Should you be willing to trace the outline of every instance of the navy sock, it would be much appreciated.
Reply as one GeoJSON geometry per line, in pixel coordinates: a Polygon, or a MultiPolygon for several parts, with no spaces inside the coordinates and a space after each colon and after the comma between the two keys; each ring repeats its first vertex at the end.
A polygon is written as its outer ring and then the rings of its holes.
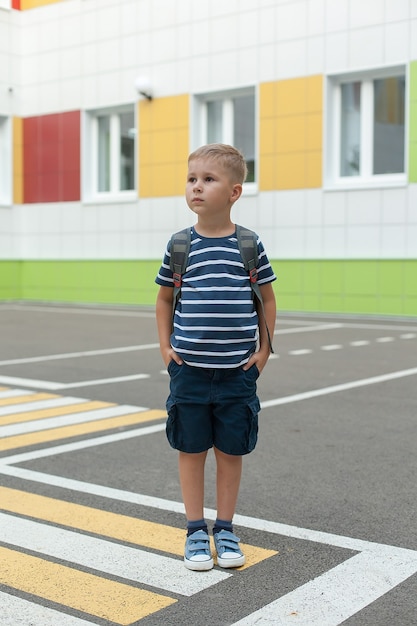
{"type": "Polygon", "coordinates": [[[202,520],[188,521],[187,522],[187,537],[198,530],[203,530],[206,532],[208,531],[207,526],[207,525],[204,519],[200,519],[202,520]]]}
{"type": "Polygon", "coordinates": [[[217,518],[214,525],[213,530],[213,534],[214,534],[222,530],[233,532],[233,530],[232,521],[228,521],[219,519],[217,518]]]}

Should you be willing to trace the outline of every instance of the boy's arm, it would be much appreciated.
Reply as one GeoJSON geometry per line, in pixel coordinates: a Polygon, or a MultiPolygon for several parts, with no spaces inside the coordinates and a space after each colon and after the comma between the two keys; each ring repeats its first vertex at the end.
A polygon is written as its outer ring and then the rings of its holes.
{"type": "Polygon", "coordinates": [[[160,286],[156,301],[156,316],[161,355],[166,366],[167,366],[171,360],[175,360],[178,364],[182,364],[182,360],[171,347],[170,340],[172,329],[172,313],[173,289],[169,287],[160,286]]]}
{"type": "Polygon", "coordinates": [[[261,306],[257,300],[257,307],[259,322],[259,350],[254,353],[243,369],[248,369],[256,363],[260,373],[265,366],[270,354],[270,350],[268,336],[265,324],[266,322],[272,342],[274,334],[276,319],[276,304],[275,295],[272,286],[272,282],[259,286],[263,301],[265,314],[265,320],[262,313],[261,306]]]}

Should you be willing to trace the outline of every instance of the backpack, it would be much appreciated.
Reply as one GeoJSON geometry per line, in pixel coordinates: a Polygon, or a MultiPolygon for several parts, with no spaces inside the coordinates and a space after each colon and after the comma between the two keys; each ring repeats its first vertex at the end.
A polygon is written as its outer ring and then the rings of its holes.
{"type": "MultiPolygon", "coordinates": [[[[236,224],[236,232],[238,245],[240,253],[245,269],[249,274],[250,284],[253,294],[258,300],[267,332],[268,340],[271,353],[273,353],[272,343],[268,327],[267,328],[264,306],[259,286],[257,282],[257,269],[258,261],[257,236],[253,231],[236,224]]],[[[170,268],[173,274],[174,287],[173,292],[173,317],[174,319],[175,309],[180,296],[182,281],[182,276],[185,272],[188,262],[188,258],[191,242],[191,227],[190,227],[175,233],[171,236],[170,251],[170,268]]]]}

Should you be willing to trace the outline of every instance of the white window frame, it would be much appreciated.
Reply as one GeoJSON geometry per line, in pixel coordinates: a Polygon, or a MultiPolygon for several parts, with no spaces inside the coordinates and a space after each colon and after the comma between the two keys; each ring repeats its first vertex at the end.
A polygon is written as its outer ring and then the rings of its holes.
{"type": "Polygon", "coordinates": [[[1,165],[0,170],[0,206],[12,206],[12,166],[13,162],[12,139],[12,121],[10,117],[0,115],[0,161],[1,165]]]}
{"type": "Polygon", "coordinates": [[[408,77],[405,65],[372,70],[329,76],[327,81],[326,96],[327,111],[325,131],[326,158],[325,165],[325,188],[334,189],[367,188],[397,186],[401,186],[407,183],[408,147],[407,143],[408,131],[408,77]],[[405,108],[404,151],[404,172],[392,174],[373,174],[373,142],[374,112],[373,79],[393,77],[396,76],[404,76],[406,80],[405,108]],[[361,82],[361,119],[360,128],[361,164],[359,176],[340,176],[341,130],[341,108],[342,104],[341,87],[343,83],[361,82]]]}
{"type": "Polygon", "coordinates": [[[195,95],[193,102],[193,133],[192,150],[208,142],[207,130],[207,103],[217,100],[223,102],[222,113],[223,124],[222,133],[222,142],[226,144],[234,145],[234,112],[233,99],[243,96],[253,95],[255,104],[255,112],[253,121],[255,138],[254,153],[254,182],[245,182],[243,186],[243,194],[253,194],[257,192],[258,188],[258,178],[259,164],[258,149],[257,114],[257,95],[255,87],[248,87],[231,90],[226,90],[211,92],[195,95]]]}
{"type": "Polygon", "coordinates": [[[137,116],[135,104],[116,107],[90,110],[85,112],[83,118],[83,146],[82,150],[83,160],[82,191],[83,201],[88,203],[130,201],[137,200],[137,116]],[[133,112],[134,116],[134,190],[120,190],[120,113],[133,112]],[[97,119],[102,116],[108,116],[110,120],[110,191],[99,191],[98,166],[98,141],[99,133],[97,119]]]}

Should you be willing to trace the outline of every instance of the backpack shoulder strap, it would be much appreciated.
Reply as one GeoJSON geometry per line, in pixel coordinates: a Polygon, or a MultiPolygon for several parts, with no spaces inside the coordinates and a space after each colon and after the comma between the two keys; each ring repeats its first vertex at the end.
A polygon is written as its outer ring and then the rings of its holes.
{"type": "Polygon", "coordinates": [[[179,298],[182,282],[182,276],[186,270],[191,242],[191,228],[189,227],[173,234],[171,237],[170,250],[170,268],[173,273],[174,288],[173,291],[173,316],[174,314],[176,305],[179,298]]]}
{"type": "Polygon", "coordinates": [[[273,352],[272,342],[266,320],[263,301],[259,286],[257,282],[257,268],[259,260],[257,241],[258,239],[256,233],[251,230],[236,224],[236,231],[238,246],[244,266],[249,275],[251,288],[259,303],[267,332],[268,340],[271,353],[273,352]]]}

